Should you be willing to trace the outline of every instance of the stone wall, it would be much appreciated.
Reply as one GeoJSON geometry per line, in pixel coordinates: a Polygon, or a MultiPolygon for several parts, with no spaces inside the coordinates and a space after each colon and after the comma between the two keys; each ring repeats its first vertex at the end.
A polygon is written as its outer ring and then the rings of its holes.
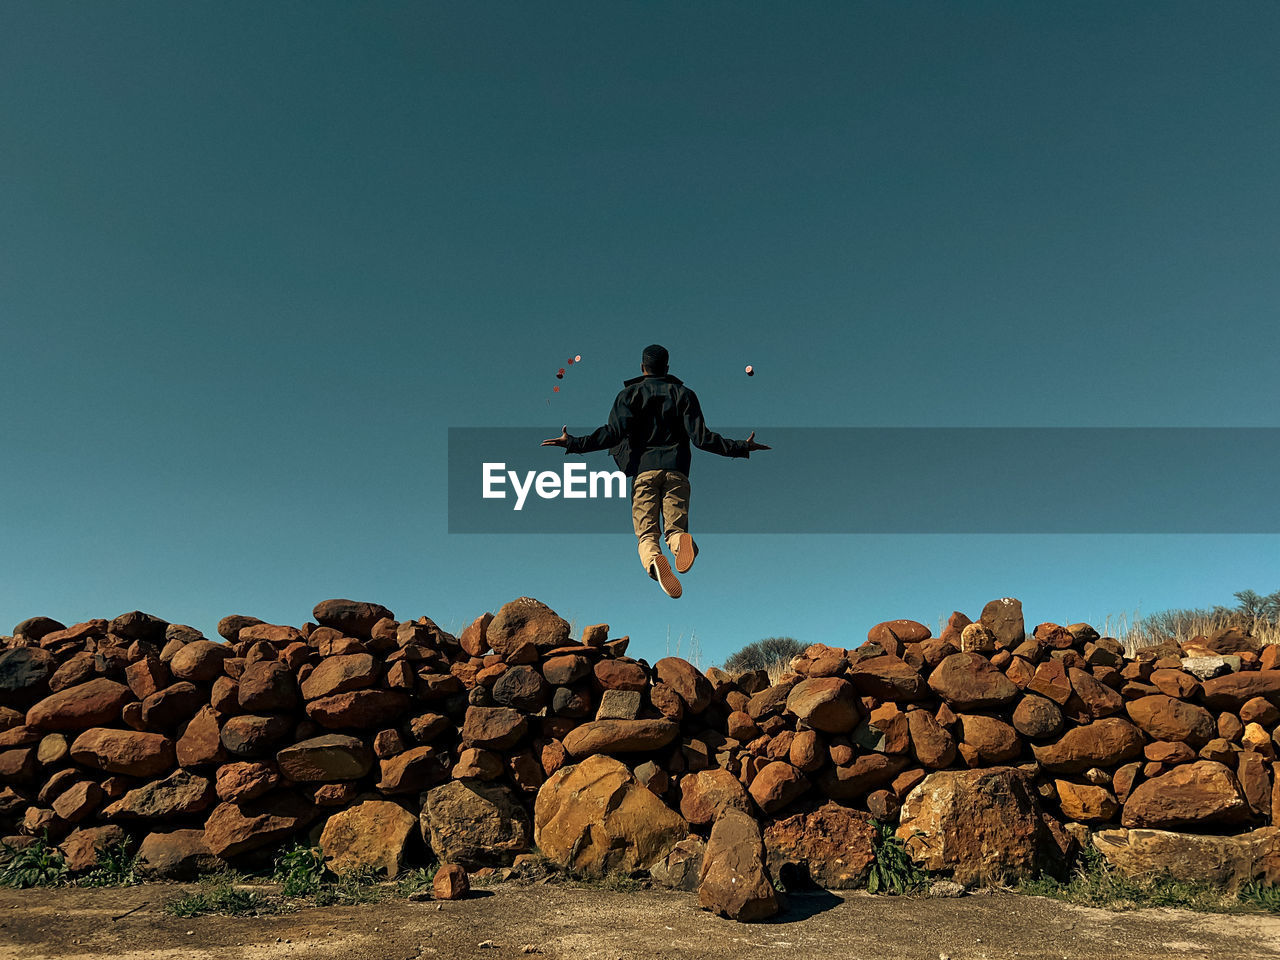
{"type": "Polygon", "coordinates": [[[470,868],[503,867],[534,845],[575,872],[648,871],[675,886],[696,886],[713,828],[727,809],[748,814],[718,827],[720,836],[761,848],[773,873],[798,865],[817,881],[836,888],[865,882],[873,819],[896,823],[917,861],[970,880],[992,873],[1032,873],[1094,830],[1121,827],[1241,834],[1271,822],[1280,722],[1280,651],[1233,630],[1125,655],[1121,645],[1085,624],[1041,624],[1027,633],[1018,600],[993,600],[976,623],[956,612],[940,636],[910,619],[877,624],[852,648],[814,644],[773,685],[762,671],[733,675],[667,657],[652,664],[626,656],[628,640],[597,624],[572,640],[567,623],[541,602],[521,597],[451,636],[426,617],[400,622],[381,605],[341,600],[322,601],[301,628],[230,615],[219,623],[220,642],[138,611],[69,627],[45,617],[29,618],[0,640],[0,832],[13,845],[47,833],[77,866],[92,862],[95,846],[114,837],[136,837],[146,869],[168,876],[256,857],[293,838],[319,841],[337,871],[375,865],[394,873],[406,857],[434,855],[470,868]]]}

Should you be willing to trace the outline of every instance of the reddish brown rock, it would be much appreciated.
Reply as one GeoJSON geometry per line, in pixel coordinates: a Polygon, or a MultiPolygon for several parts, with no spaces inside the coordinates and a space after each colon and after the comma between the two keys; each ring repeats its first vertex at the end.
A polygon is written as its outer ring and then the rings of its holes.
{"type": "Polygon", "coordinates": [[[362,689],[328,696],[310,702],[306,709],[307,715],[319,725],[328,729],[346,729],[369,730],[393,724],[402,717],[409,705],[409,698],[403,691],[362,689]]]}
{"type": "Polygon", "coordinates": [[[765,765],[750,783],[749,792],[752,798],[764,813],[772,813],[785,807],[803,795],[809,788],[809,780],[801,773],[785,761],[775,761],[765,765]]]}
{"type": "Polygon", "coordinates": [[[79,730],[119,722],[122,707],[134,699],[131,691],[124,685],[103,677],[99,677],[54,693],[40,701],[27,712],[26,725],[42,731],[79,730]]]}
{"type": "Polygon", "coordinates": [[[1122,824],[1126,827],[1137,828],[1173,829],[1239,822],[1248,816],[1248,808],[1231,771],[1221,764],[1210,761],[1199,761],[1189,764],[1179,765],[1168,772],[1142,783],[1131,794],[1123,807],[1122,824]]]}
{"type": "Polygon", "coordinates": [[[433,878],[432,891],[435,900],[450,901],[464,899],[469,895],[470,889],[469,880],[465,868],[458,864],[441,864],[433,878]]]}
{"type": "Polygon", "coordinates": [[[475,748],[465,748],[459,752],[458,762],[452,767],[451,776],[455,779],[477,779],[487,781],[495,780],[501,776],[504,770],[502,759],[496,752],[475,748]]]}
{"type": "Polygon", "coordinates": [[[88,652],[82,652],[76,654],[56,669],[48,679],[48,688],[50,692],[57,692],[90,680],[95,676],[95,655],[88,652]]]}
{"type": "Polygon", "coordinates": [[[221,730],[215,709],[211,707],[202,707],[187,725],[176,745],[177,762],[184,767],[193,767],[221,763],[226,759],[227,755],[221,741],[221,730]]]}
{"type": "Polygon", "coordinates": [[[645,752],[659,749],[671,743],[679,733],[679,725],[665,719],[641,720],[610,720],[590,721],[579,726],[564,738],[564,747],[572,757],[584,757],[593,755],[634,752],[645,752]]]}
{"type": "Polygon", "coordinates": [[[1066,668],[1060,660],[1050,659],[1039,664],[1032,679],[1026,686],[1027,692],[1039,694],[1060,706],[1066,706],[1074,691],[1071,686],[1066,668]]]}
{"type": "Polygon", "coordinates": [[[93,728],[80,734],[71,745],[71,756],[79,764],[95,769],[142,778],[154,777],[170,769],[175,761],[174,742],[161,734],[102,728],[93,728]]]}
{"type": "Polygon", "coordinates": [[[377,785],[379,792],[388,795],[396,795],[416,793],[438,784],[447,777],[446,757],[430,746],[420,746],[408,750],[391,758],[380,761],[380,779],[377,785]]]}
{"type": "Polygon", "coordinates": [[[379,678],[379,669],[372,656],[366,652],[327,657],[320,662],[301,684],[301,693],[306,700],[315,700],[337,694],[373,687],[379,678]]]}
{"type": "Polygon", "coordinates": [[[206,640],[198,640],[184,645],[173,655],[168,664],[173,677],[200,685],[210,684],[223,673],[224,661],[233,653],[228,645],[206,640]]]}
{"type": "MultiPolygon", "coordinates": [[[[649,699],[652,706],[667,719],[679,723],[683,718],[686,711],[685,702],[673,688],[666,683],[654,682],[649,689],[649,699]]],[[[624,691],[605,691],[617,693],[624,691]]]]}
{"type": "Polygon", "coordinates": [[[1256,697],[1262,697],[1274,703],[1280,703],[1280,670],[1273,669],[1228,674],[1203,681],[1204,704],[1214,711],[1230,710],[1237,713],[1245,703],[1256,697]]]}
{"type": "Polygon", "coordinates": [[[548,683],[557,686],[568,686],[586,678],[591,674],[591,662],[584,656],[565,654],[548,659],[543,663],[542,672],[548,683]]]}
{"type": "Polygon", "coordinates": [[[52,809],[60,819],[69,823],[78,823],[97,810],[104,796],[102,789],[95,781],[79,781],[60,794],[52,803],[52,809]]]}
{"type": "Polygon", "coordinates": [[[1067,730],[1057,742],[1046,744],[1033,744],[1032,749],[1036,758],[1045,769],[1058,773],[1080,773],[1092,767],[1115,767],[1140,755],[1144,744],[1142,733],[1132,724],[1122,718],[1105,718],[1088,725],[1067,730]]]}
{"type": "Polygon", "coordinates": [[[1076,783],[1057,779],[1054,783],[1063,815],[1070,820],[1091,825],[1101,824],[1115,819],[1120,810],[1120,805],[1110,790],[1100,786],[1076,783]]]}
{"type": "Polygon", "coordinates": [[[142,841],[138,851],[137,870],[144,878],[182,881],[192,881],[204,874],[214,872],[225,867],[225,862],[213,854],[204,840],[204,829],[182,829],[173,831],[149,833],[142,841]]]}
{"type": "Polygon", "coordinates": [[[928,685],[954,710],[967,712],[999,709],[1017,698],[1019,694],[1018,688],[983,656],[970,653],[959,653],[946,658],[930,675],[928,685]]]}
{"type": "Polygon", "coordinates": [[[875,789],[891,783],[910,763],[909,757],[893,756],[877,753],[866,753],[855,757],[850,763],[837,765],[821,772],[817,780],[819,794],[835,800],[851,801],[859,799],[875,789]]]}
{"type": "Polygon", "coordinates": [[[874,857],[875,830],[865,815],[835,803],[829,802],[812,810],[769,823],[764,829],[764,839],[770,871],[774,877],[781,877],[793,865],[802,868],[812,882],[825,889],[854,889],[865,885],[874,857]]]}
{"type": "Polygon", "coordinates": [[[753,922],[767,919],[780,911],[778,899],[765,867],[765,853],[759,827],[752,817],[738,809],[728,809],[718,817],[712,829],[704,857],[699,886],[699,904],[705,909],[741,922],[753,922]]]}
{"type": "Polygon", "coordinates": [[[991,601],[984,606],[979,622],[991,630],[1002,648],[1013,648],[1025,640],[1025,630],[1021,602],[1012,598],[1002,598],[991,601]]]}
{"type": "Polygon", "coordinates": [[[214,800],[213,784],[208,778],[180,769],[161,780],[151,782],[128,792],[102,810],[102,816],[107,819],[133,820],[146,819],[169,819],[193,815],[206,809],[214,800]]]}
{"type": "Polygon", "coordinates": [[[723,769],[712,769],[686,775],[680,781],[680,814],[693,825],[705,825],[713,822],[722,810],[731,806],[750,812],[751,806],[746,790],[741,783],[730,771],[723,769]]]}
{"type": "Polygon", "coordinates": [[[317,783],[359,779],[369,772],[374,762],[372,751],[361,739],[341,734],[327,734],[285,747],[276,754],[276,763],[281,773],[294,782],[317,783]]]}
{"type": "Polygon", "coordinates": [[[878,656],[858,661],[849,668],[848,679],[860,695],[874,697],[878,699],[900,702],[910,702],[922,699],[929,695],[929,690],[917,669],[905,661],[894,656],[878,656]]]}
{"type": "Polygon", "coordinates": [[[472,706],[467,709],[461,733],[462,741],[467,744],[488,749],[501,750],[511,748],[524,737],[527,731],[527,721],[518,711],[505,707],[482,707],[472,706]]]}
{"type": "Polygon", "coordinates": [[[366,800],[329,817],[324,827],[319,845],[329,870],[340,877],[372,870],[382,870],[388,878],[394,878],[400,872],[409,840],[418,824],[417,817],[397,803],[381,800],[366,800]]]}
{"type": "Polygon", "coordinates": [[[487,636],[488,625],[493,620],[493,615],[486,612],[467,626],[459,637],[460,646],[470,657],[482,657],[490,648],[487,636]]]}
{"type": "Polygon", "coordinates": [[[96,866],[100,858],[101,851],[109,846],[123,844],[129,839],[124,829],[118,825],[112,825],[89,827],[72,831],[59,846],[69,872],[76,873],[86,871],[96,866]]]}
{"type": "Polygon", "coordinates": [[[206,695],[192,683],[185,681],[180,681],[148,696],[141,704],[140,718],[145,728],[154,731],[165,731],[186,723],[205,703],[206,695]]]}
{"type": "Polygon", "coordinates": [[[1135,724],[1150,737],[1157,740],[1185,742],[1198,749],[1215,736],[1217,725],[1212,715],[1204,708],[1175,699],[1162,694],[1156,694],[1126,703],[1127,712],[1135,724]]]}
{"type": "Polygon", "coordinates": [[[0,780],[11,783],[30,783],[36,781],[38,769],[37,750],[32,747],[22,747],[8,750],[0,751],[0,780]]]}
{"type": "Polygon", "coordinates": [[[1073,692],[1089,716],[1095,718],[1111,716],[1124,711],[1124,702],[1119,693],[1103,685],[1088,672],[1082,669],[1073,667],[1068,669],[1068,676],[1073,692]]]}
{"type": "MultiPolygon", "coordinates": [[[[426,794],[420,817],[422,832],[429,842],[432,850],[442,862],[455,862],[470,868],[506,865],[516,855],[529,850],[530,832],[528,815],[509,788],[496,783],[454,780],[432,789],[426,794]]],[[[551,852],[543,845],[542,851],[551,857],[551,852]]]]}
{"type": "Polygon", "coordinates": [[[1046,740],[1057,736],[1063,729],[1064,720],[1062,712],[1056,703],[1044,697],[1028,695],[1020,700],[1012,715],[1012,722],[1015,729],[1021,734],[1035,740],[1046,740]]]}
{"type": "Polygon", "coordinates": [[[511,655],[529,644],[535,651],[548,650],[566,645],[569,635],[569,625],[544,604],[532,598],[522,597],[503,605],[488,626],[486,634],[489,643],[495,651],[512,662],[511,655]]]}
{"type": "Polygon", "coordinates": [[[313,611],[313,618],[318,624],[338,631],[344,636],[368,639],[376,623],[384,618],[394,619],[394,614],[386,607],[376,603],[360,602],[343,599],[330,599],[317,604],[313,611]]]}
{"type": "Polygon", "coordinates": [[[287,791],[277,791],[259,799],[237,803],[222,803],[210,814],[205,826],[205,842],[212,853],[221,858],[229,858],[252,850],[275,845],[309,824],[317,816],[315,807],[298,795],[287,791]]]}
{"type": "Polygon", "coordinates": [[[144,700],[152,694],[170,685],[171,675],[168,666],[156,657],[147,657],[129,665],[126,669],[126,680],[131,691],[138,700],[144,700]]]}
{"type": "Polygon", "coordinates": [[[594,755],[573,766],[566,766],[550,777],[539,791],[534,808],[534,843],[553,863],[577,875],[600,877],[613,873],[628,875],[637,870],[647,870],[665,858],[675,844],[689,835],[688,823],[641,784],[621,762],[603,755],[594,755]]]}
{"type": "Polygon", "coordinates": [[[494,701],[499,705],[513,708],[525,713],[536,713],[547,704],[550,694],[550,689],[542,675],[530,665],[514,665],[505,670],[493,685],[492,694],[494,701]]]}
{"type": "Polygon", "coordinates": [[[903,802],[897,834],[915,861],[930,871],[952,870],[955,881],[965,884],[986,883],[1009,879],[1031,877],[1055,863],[1061,853],[1048,830],[1036,795],[1017,772],[1009,768],[993,768],[985,770],[941,771],[929,775],[903,802]]]}
{"type": "Polygon", "coordinates": [[[1180,669],[1167,669],[1155,669],[1149,676],[1148,682],[1157,688],[1159,692],[1176,699],[1189,700],[1197,698],[1202,692],[1201,683],[1192,675],[1180,669]]]}
{"type": "Polygon", "coordinates": [[[283,712],[291,710],[298,705],[298,689],[293,672],[286,663],[279,661],[260,661],[247,665],[238,682],[238,702],[241,709],[253,713],[283,712]]]}
{"type": "Polygon", "coordinates": [[[707,678],[693,665],[678,657],[666,657],[658,661],[653,667],[657,679],[669,686],[681,697],[690,713],[701,714],[712,702],[713,690],[707,678]]]}
{"type": "Polygon", "coordinates": [[[643,666],[637,662],[607,659],[596,663],[593,668],[593,675],[598,686],[603,690],[623,690],[645,692],[648,688],[648,678],[643,666]]]}
{"type": "Polygon", "coordinates": [[[222,727],[220,736],[222,745],[229,754],[238,757],[253,757],[262,755],[270,751],[289,734],[292,728],[292,722],[288,717],[280,715],[241,715],[228,719],[222,727]]]}
{"type": "Polygon", "coordinates": [[[853,729],[860,717],[860,712],[854,698],[854,690],[851,684],[841,678],[808,678],[791,689],[787,699],[787,710],[813,728],[830,733],[844,733],[853,729]]]}
{"type": "Polygon", "coordinates": [[[1155,741],[1144,746],[1144,758],[1149,761],[1166,764],[1171,766],[1179,763],[1192,762],[1196,757],[1196,751],[1186,743],[1178,742],[1155,741]]]}
{"type": "Polygon", "coordinates": [[[998,765],[1016,760],[1022,752],[1022,743],[1013,727],[993,717],[982,715],[961,715],[959,729],[961,739],[958,748],[969,767],[998,765]]]}
{"type": "Polygon", "coordinates": [[[259,762],[234,762],[219,766],[216,772],[215,790],[219,800],[227,802],[255,800],[281,784],[280,777],[274,768],[267,764],[259,762]]]}
{"type": "Polygon", "coordinates": [[[956,748],[953,736],[934,719],[926,710],[914,710],[907,713],[908,726],[911,738],[912,754],[918,763],[926,767],[936,769],[947,767],[954,761],[956,748]]]}

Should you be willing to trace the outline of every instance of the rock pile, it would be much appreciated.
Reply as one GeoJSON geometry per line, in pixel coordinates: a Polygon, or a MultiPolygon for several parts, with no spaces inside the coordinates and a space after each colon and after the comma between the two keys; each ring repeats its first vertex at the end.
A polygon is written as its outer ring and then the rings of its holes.
{"type": "Polygon", "coordinates": [[[895,823],[916,861],[966,882],[1046,870],[1092,829],[1241,831],[1271,823],[1280,730],[1280,651],[1235,630],[1139,651],[1136,658],[1086,624],[1041,624],[1027,633],[1018,600],[993,600],[975,623],[955,612],[940,636],[910,619],[877,624],[855,648],[813,644],[773,684],[763,670],[734,675],[668,657],[651,664],[627,656],[628,641],[595,624],[574,640],[565,621],[539,601],[521,597],[452,636],[426,617],[401,622],[379,604],[329,599],[300,628],[231,615],[219,623],[221,642],[139,611],[68,627],[44,616],[25,620],[0,642],[0,829],[14,845],[44,834],[59,842],[75,870],[93,863],[96,847],[114,838],[136,837],[144,868],[159,876],[187,876],[309,834],[338,874],[373,867],[394,874],[426,844],[443,861],[468,869],[504,866],[535,845],[560,866],[586,875],[647,872],[673,886],[699,890],[703,905],[738,919],[756,919],[779,908],[767,878],[791,871],[833,888],[863,884],[874,856],[872,819],[895,823]]]}

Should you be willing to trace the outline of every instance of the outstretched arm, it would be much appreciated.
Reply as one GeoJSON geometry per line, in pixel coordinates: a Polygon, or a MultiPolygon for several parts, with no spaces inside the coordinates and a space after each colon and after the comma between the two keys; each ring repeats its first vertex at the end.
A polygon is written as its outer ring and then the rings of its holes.
{"type": "Polygon", "coordinates": [[[541,441],[543,446],[559,446],[565,448],[566,453],[581,454],[611,448],[630,432],[631,420],[631,410],[622,393],[616,398],[607,423],[587,436],[574,437],[567,434],[567,425],[562,428],[562,436],[541,441]]]}
{"type": "Polygon", "coordinates": [[[685,396],[685,406],[682,412],[686,432],[691,442],[701,450],[727,457],[748,457],[753,450],[770,449],[754,441],[754,430],[746,442],[729,439],[707,428],[696,394],[690,391],[685,396]]]}

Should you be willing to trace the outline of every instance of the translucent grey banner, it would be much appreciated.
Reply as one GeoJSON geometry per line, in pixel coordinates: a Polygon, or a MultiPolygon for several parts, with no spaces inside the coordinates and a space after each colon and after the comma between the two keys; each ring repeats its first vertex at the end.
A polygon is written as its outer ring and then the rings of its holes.
{"type": "MultiPolygon", "coordinates": [[[[694,533],[1280,533],[1280,428],[838,428],[756,427],[757,440],[773,447],[744,459],[725,459],[693,449],[689,524],[694,533]]],[[[631,531],[629,484],[607,474],[618,469],[606,450],[578,457],[539,442],[560,432],[554,427],[450,428],[448,446],[449,533],[615,533],[631,531]]],[[[719,428],[726,437],[745,439],[751,429],[719,428]]],[[[571,435],[588,434],[595,426],[569,429],[571,435]]]]}

